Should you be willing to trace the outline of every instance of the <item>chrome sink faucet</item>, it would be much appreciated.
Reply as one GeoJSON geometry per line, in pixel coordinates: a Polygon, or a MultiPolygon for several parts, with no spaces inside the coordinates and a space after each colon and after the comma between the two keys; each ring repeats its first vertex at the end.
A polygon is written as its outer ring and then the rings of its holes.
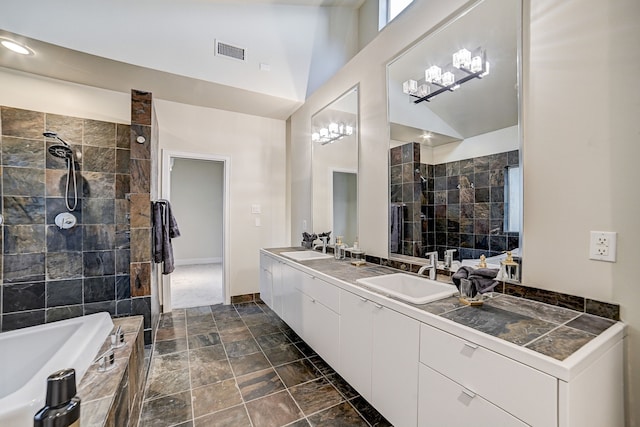
{"type": "Polygon", "coordinates": [[[422,275],[426,270],[429,270],[429,277],[431,280],[435,280],[437,271],[438,254],[437,250],[433,252],[425,253],[429,260],[429,264],[422,266],[418,271],[418,275],[422,275]]]}
{"type": "MultiPolygon", "coordinates": [[[[322,237],[318,237],[322,240],[322,253],[325,254],[326,254],[326,250],[327,246],[328,236],[320,236],[322,237]]],[[[314,248],[314,250],[321,246],[319,245],[315,245],[314,248]]]]}

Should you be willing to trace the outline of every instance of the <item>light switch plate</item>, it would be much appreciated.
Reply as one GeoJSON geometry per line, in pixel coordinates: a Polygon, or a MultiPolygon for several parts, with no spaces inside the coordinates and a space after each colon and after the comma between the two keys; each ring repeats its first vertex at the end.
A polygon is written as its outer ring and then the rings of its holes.
{"type": "Polygon", "coordinates": [[[254,214],[260,214],[261,212],[261,206],[258,204],[252,204],[251,207],[251,213],[254,214]]]}
{"type": "Polygon", "coordinates": [[[617,232],[590,231],[590,244],[589,251],[590,259],[611,262],[616,262],[616,248],[617,232]]]}

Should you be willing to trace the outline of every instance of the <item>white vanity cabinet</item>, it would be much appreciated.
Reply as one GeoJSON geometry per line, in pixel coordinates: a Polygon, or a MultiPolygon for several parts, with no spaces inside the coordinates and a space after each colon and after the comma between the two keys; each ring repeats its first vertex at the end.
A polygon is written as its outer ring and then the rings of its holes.
{"type": "Polygon", "coordinates": [[[338,370],[345,379],[388,420],[395,426],[415,426],[417,422],[418,384],[419,322],[407,316],[350,292],[341,290],[340,295],[341,306],[340,329],[340,366],[338,370]]]}
{"type": "Polygon", "coordinates": [[[338,371],[340,364],[339,353],[340,297],[339,290],[336,286],[304,272],[300,272],[302,279],[296,282],[297,291],[300,295],[302,330],[300,335],[329,365],[338,371]]]}
{"type": "Polygon", "coordinates": [[[622,427],[624,423],[623,324],[614,324],[564,360],[558,360],[388,299],[346,282],[333,280],[306,266],[261,252],[260,289],[262,298],[279,316],[392,424],[399,427],[513,426],[556,427],[622,427]]]}
{"type": "Polygon", "coordinates": [[[512,420],[505,424],[497,423],[493,425],[527,425],[544,427],[557,425],[558,413],[558,386],[556,378],[492,351],[474,343],[425,324],[420,325],[420,359],[421,363],[419,421],[420,426],[442,425],[433,422],[433,398],[438,401],[439,408],[457,408],[459,419],[473,421],[475,417],[475,409],[480,408],[481,414],[498,419],[512,420]],[[519,424],[517,420],[522,420],[525,424],[519,424]],[[446,381],[447,387],[441,388],[446,381]]]}

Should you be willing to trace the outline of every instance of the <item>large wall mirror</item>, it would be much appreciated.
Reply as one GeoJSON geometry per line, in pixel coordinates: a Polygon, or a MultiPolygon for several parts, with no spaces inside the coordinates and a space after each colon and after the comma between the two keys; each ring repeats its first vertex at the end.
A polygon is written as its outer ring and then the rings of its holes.
{"type": "Polygon", "coordinates": [[[521,41],[521,5],[519,1],[483,0],[424,38],[391,62],[387,67],[390,132],[390,154],[389,257],[425,257],[425,253],[437,251],[441,260],[446,249],[455,249],[454,259],[478,259],[481,255],[496,261],[508,250],[519,256],[522,210],[520,153],[521,137],[519,122],[519,56],[521,41]]]}
{"type": "Polygon", "coordinates": [[[313,228],[316,233],[332,231],[331,242],[335,242],[335,236],[342,236],[345,244],[350,247],[357,238],[358,232],[358,178],[358,89],[356,85],[312,117],[312,160],[313,210],[313,228]]]}

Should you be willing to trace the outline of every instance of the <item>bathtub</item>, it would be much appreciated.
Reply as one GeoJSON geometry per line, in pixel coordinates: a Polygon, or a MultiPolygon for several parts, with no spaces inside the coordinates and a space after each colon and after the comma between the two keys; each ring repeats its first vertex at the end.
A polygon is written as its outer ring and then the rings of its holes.
{"type": "Polygon", "coordinates": [[[44,405],[46,392],[46,379],[51,373],[64,368],[74,368],[76,372],[76,380],[78,384],[91,364],[113,328],[113,323],[108,313],[98,313],[90,315],[12,331],[0,333],[0,427],[29,427],[33,425],[33,416],[44,405]]]}

